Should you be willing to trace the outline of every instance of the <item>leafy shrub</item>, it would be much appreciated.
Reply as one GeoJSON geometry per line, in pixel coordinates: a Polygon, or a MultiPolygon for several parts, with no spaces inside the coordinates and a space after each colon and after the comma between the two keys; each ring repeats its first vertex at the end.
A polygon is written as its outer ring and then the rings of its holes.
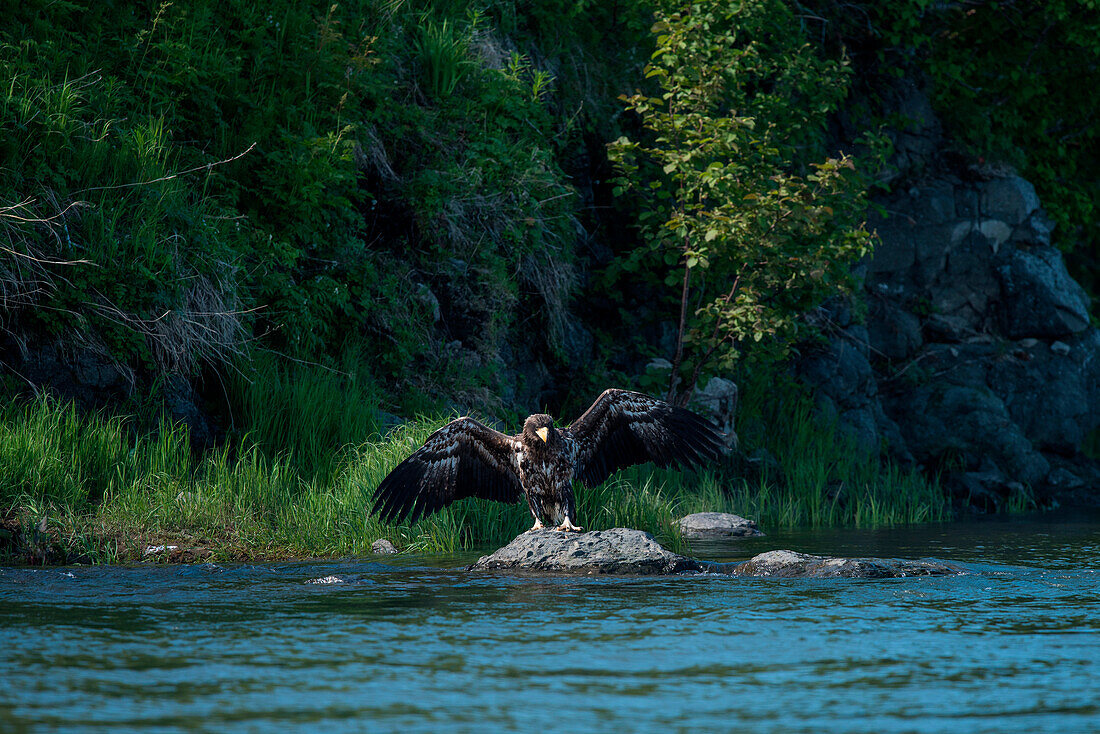
{"type": "Polygon", "coordinates": [[[663,276],[664,287],[678,292],[679,324],[669,397],[686,401],[700,377],[716,370],[729,370],[751,344],[755,356],[783,354],[785,344],[800,334],[800,315],[847,286],[850,263],[869,250],[870,236],[860,223],[865,191],[849,155],[813,160],[821,147],[826,116],[844,98],[846,65],[821,59],[802,39],[796,19],[783,2],[760,0],[727,6],[690,6],[681,11],[658,13],[657,49],[645,73],[661,88],[657,97],[639,93],[626,98],[627,108],[639,116],[649,136],[638,141],[622,137],[611,148],[623,172],[619,192],[634,191],[644,245],[628,254],[612,270],[653,272],[663,276]]]}

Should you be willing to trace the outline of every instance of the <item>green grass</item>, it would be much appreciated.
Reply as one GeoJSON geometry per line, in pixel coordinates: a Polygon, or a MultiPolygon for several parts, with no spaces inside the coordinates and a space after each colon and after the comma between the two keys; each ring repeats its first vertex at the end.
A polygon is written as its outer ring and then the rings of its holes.
{"type": "MultiPolygon", "coordinates": [[[[365,555],[376,538],[387,538],[404,551],[445,554],[504,544],[531,524],[526,506],[467,499],[413,525],[385,525],[365,512],[380,480],[449,417],[420,417],[383,436],[378,435],[371,390],[338,373],[260,366],[251,386],[243,387],[238,409],[251,428],[215,450],[194,457],[185,426],[162,422],[153,430],[139,430],[137,421],[98,413],[82,414],[72,406],[44,398],[0,409],[0,515],[9,538],[16,534],[54,560],[79,559],[109,563],[141,560],[148,545],[179,545],[175,560],[263,559],[365,555]]],[[[579,520],[588,530],[624,526],[647,530],[672,550],[686,548],[674,523],[681,515],[701,511],[730,511],[755,519],[766,531],[790,527],[836,525],[871,526],[937,521],[949,518],[949,506],[937,483],[860,456],[834,432],[816,426],[804,401],[775,401],[764,416],[759,406],[745,405],[746,422],[767,419],[766,446],[775,453],[782,476],[737,477],[729,466],[703,472],[678,472],[638,466],[621,472],[599,487],[577,490],[579,520]]]]}

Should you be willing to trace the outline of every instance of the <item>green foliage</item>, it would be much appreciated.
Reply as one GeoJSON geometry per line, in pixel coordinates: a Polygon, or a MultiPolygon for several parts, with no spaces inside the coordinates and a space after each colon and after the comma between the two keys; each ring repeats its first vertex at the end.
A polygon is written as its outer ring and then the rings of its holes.
{"type": "Polygon", "coordinates": [[[639,93],[625,99],[629,110],[639,115],[650,137],[643,141],[621,138],[612,145],[612,155],[621,168],[620,193],[630,188],[638,199],[644,244],[612,267],[630,272],[651,269],[663,276],[664,287],[679,291],[680,325],[669,396],[687,398],[700,377],[717,370],[729,370],[751,344],[755,355],[782,355],[786,342],[799,335],[801,314],[847,287],[850,263],[868,251],[870,236],[859,221],[864,208],[863,186],[850,156],[813,160],[821,147],[825,118],[845,95],[846,63],[822,60],[802,39],[796,18],[783,2],[762,0],[726,6],[692,5],[680,12],[660,12],[656,23],[657,49],[645,73],[661,88],[657,97],[639,93]]]}
{"type": "Polygon", "coordinates": [[[347,345],[359,351],[378,381],[408,388],[410,375],[461,376],[443,385],[451,393],[498,390],[504,343],[520,334],[539,347],[539,329],[518,330],[518,321],[536,313],[552,349],[561,344],[561,322],[573,287],[574,197],[554,158],[549,73],[515,51],[464,4],[379,3],[366,0],[337,5],[280,1],[263,4],[199,2],[133,6],[108,3],[22,3],[0,28],[0,69],[10,81],[0,92],[0,189],[0,308],[5,327],[27,340],[46,337],[87,344],[140,374],[195,373],[205,364],[223,370],[260,344],[295,358],[335,364],[347,345]],[[439,302],[453,305],[453,313],[439,314],[439,302]]]}
{"type": "MultiPolygon", "coordinates": [[[[270,406],[282,417],[260,415],[261,405],[250,408],[256,427],[236,442],[194,458],[185,426],[166,423],[149,432],[138,431],[133,422],[98,414],[81,415],[72,407],[45,398],[0,410],[0,502],[8,518],[30,527],[45,523],[71,557],[82,554],[101,561],[141,560],[146,545],[175,544],[199,550],[181,558],[245,559],[366,554],[375,538],[386,537],[405,550],[446,554],[504,544],[531,525],[526,506],[465,499],[414,525],[386,526],[366,513],[374,488],[389,471],[449,419],[421,418],[380,437],[342,446],[337,441],[363,434],[376,419],[373,405],[351,401],[344,407],[317,404],[335,394],[339,380],[298,372],[304,386],[285,381],[277,395],[289,405],[270,406]],[[327,437],[327,453],[310,443],[315,432],[327,437]],[[255,439],[295,448],[275,453],[255,439]]],[[[690,473],[639,467],[626,470],[594,489],[577,488],[578,514],[587,528],[634,527],[647,530],[672,549],[685,548],[674,521],[686,513],[727,510],[754,517],[765,527],[847,524],[865,526],[939,520],[947,517],[947,505],[937,485],[860,459],[844,441],[814,424],[804,402],[783,400],[761,388],[762,398],[750,405],[739,431],[775,450],[785,479],[764,475],[750,483],[722,472],[690,473]]],[[[369,391],[347,382],[353,393],[365,398],[369,391]]],[[[267,377],[294,374],[264,367],[267,377]]]]}
{"type": "Polygon", "coordinates": [[[231,412],[238,425],[248,431],[243,441],[247,445],[254,444],[270,458],[281,460],[308,479],[328,480],[345,460],[347,451],[377,435],[381,429],[375,407],[381,403],[380,391],[368,372],[361,367],[355,353],[344,354],[343,371],[305,364],[280,362],[268,354],[259,355],[247,371],[236,374],[238,383],[229,389],[235,403],[231,412]]]}
{"type": "Polygon", "coordinates": [[[421,32],[417,47],[418,61],[421,67],[424,89],[433,98],[437,99],[449,96],[474,64],[470,57],[467,36],[458,32],[453,23],[445,19],[439,22],[427,17],[422,20],[421,32]]]}

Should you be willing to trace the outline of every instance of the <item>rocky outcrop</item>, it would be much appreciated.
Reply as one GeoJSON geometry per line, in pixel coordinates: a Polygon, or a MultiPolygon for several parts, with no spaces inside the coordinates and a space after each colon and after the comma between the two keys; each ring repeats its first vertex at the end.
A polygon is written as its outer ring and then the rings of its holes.
{"type": "Polygon", "coordinates": [[[609,530],[580,533],[565,533],[547,529],[528,531],[516,537],[511,543],[492,554],[481,558],[467,569],[476,571],[497,570],[575,574],[663,575],[702,571],[706,567],[702,562],[669,552],[656,542],[650,534],[638,530],[615,528],[609,530]]]}
{"type": "Polygon", "coordinates": [[[915,110],[903,153],[894,159],[894,192],[879,199],[880,210],[868,222],[880,238],[872,257],[859,270],[867,308],[865,321],[852,316],[852,303],[835,303],[815,316],[830,336],[824,347],[808,350],[798,367],[801,377],[814,388],[818,412],[831,419],[867,454],[877,454],[884,446],[894,458],[941,473],[960,501],[987,510],[1028,486],[1042,499],[1063,498],[1069,486],[1080,501],[1098,469],[1079,452],[1088,434],[1100,426],[1100,331],[1089,326],[1089,297],[1071,277],[1052,239],[1053,225],[1046,216],[1033,186],[1010,170],[939,160],[934,152],[942,146],[921,146],[916,143],[939,140],[940,130],[915,89],[896,102],[899,110],[915,110]]]}
{"type": "Polygon", "coordinates": [[[689,539],[711,539],[741,537],[759,537],[764,535],[753,521],[731,513],[707,512],[689,514],[677,521],[683,537],[689,539]]]}
{"type": "Polygon", "coordinates": [[[866,578],[871,579],[922,576],[943,576],[963,573],[962,569],[954,565],[937,561],[922,561],[867,558],[836,558],[811,555],[784,550],[777,550],[758,555],[748,561],[731,567],[727,573],[737,576],[793,578],[866,578]]]}

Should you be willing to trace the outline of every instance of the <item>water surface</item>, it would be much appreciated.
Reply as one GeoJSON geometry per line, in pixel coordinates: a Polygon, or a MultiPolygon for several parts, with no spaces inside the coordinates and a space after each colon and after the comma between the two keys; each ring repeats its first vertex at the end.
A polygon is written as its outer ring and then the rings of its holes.
{"type": "Polygon", "coordinates": [[[311,730],[383,732],[496,731],[1003,732],[1100,732],[1100,514],[1065,513],[1021,520],[999,519],[895,530],[800,532],[695,548],[696,555],[728,562],[778,547],[823,554],[941,559],[962,563],[970,572],[959,577],[885,580],[775,580],[712,576],[688,578],[525,578],[468,574],[459,568],[473,558],[404,557],[380,562],[26,569],[0,568],[0,731],[258,731],[311,730]],[[308,583],[335,576],[340,584],[308,583]]]}

